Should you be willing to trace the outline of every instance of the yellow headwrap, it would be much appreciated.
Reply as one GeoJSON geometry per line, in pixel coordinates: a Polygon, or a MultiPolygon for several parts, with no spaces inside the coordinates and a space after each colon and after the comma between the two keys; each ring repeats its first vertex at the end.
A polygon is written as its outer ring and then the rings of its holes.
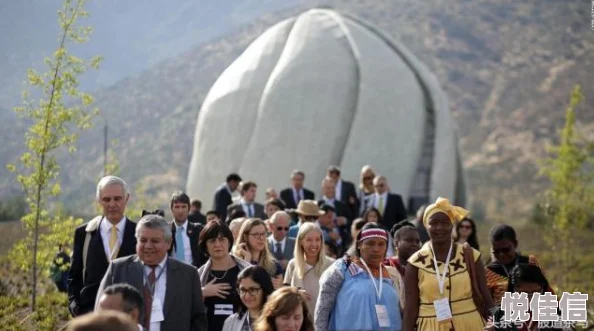
{"type": "Polygon", "coordinates": [[[423,222],[426,228],[430,217],[435,213],[442,212],[449,216],[450,221],[454,224],[458,222],[468,215],[469,211],[461,207],[451,205],[448,199],[443,198],[439,197],[434,204],[429,205],[425,210],[423,218],[423,222]]]}

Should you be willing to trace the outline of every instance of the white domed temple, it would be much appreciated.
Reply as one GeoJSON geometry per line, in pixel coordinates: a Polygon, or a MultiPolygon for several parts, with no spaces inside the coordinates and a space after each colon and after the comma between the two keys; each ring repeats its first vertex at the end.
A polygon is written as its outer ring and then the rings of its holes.
{"type": "Polygon", "coordinates": [[[208,93],[198,116],[192,158],[188,174],[187,190],[190,196],[204,199],[209,207],[213,193],[229,173],[238,172],[244,180],[254,180],[259,186],[259,197],[261,201],[267,187],[283,188],[288,186],[291,170],[302,169],[306,175],[305,185],[316,192],[320,192],[320,184],[329,165],[339,165],[342,171],[342,177],[358,184],[361,167],[369,163],[378,174],[386,176],[392,192],[400,194],[412,211],[420,204],[442,195],[463,206],[466,201],[464,176],[454,126],[445,95],[433,74],[405,47],[371,25],[357,18],[327,9],[312,9],[274,25],[254,41],[221,75],[208,93]]]}

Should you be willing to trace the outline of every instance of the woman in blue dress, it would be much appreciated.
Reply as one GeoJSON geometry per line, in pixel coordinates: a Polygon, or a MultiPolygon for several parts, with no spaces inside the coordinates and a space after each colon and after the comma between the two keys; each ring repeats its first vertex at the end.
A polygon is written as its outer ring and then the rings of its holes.
{"type": "Polygon", "coordinates": [[[338,331],[343,330],[364,330],[401,331],[401,313],[399,301],[399,295],[393,280],[397,272],[394,268],[383,266],[382,262],[386,255],[388,242],[388,233],[375,223],[367,223],[356,237],[356,250],[354,256],[347,256],[337,261],[325,271],[320,280],[320,290],[314,318],[316,330],[338,331]]]}

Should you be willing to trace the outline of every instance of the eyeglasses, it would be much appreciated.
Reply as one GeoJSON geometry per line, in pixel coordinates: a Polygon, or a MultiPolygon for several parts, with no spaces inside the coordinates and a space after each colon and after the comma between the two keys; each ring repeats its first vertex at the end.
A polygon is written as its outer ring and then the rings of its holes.
{"type": "Polygon", "coordinates": [[[492,253],[495,255],[502,254],[506,254],[510,252],[511,250],[510,246],[505,248],[497,249],[492,249],[492,253]]]}
{"type": "Polygon", "coordinates": [[[240,296],[245,296],[248,292],[250,295],[251,296],[256,296],[261,289],[262,288],[257,287],[254,287],[250,288],[239,288],[239,292],[240,296]]]}
{"type": "Polygon", "coordinates": [[[266,233],[264,232],[260,233],[249,233],[249,235],[254,237],[257,238],[264,238],[266,237],[266,233]]]}
{"type": "Polygon", "coordinates": [[[277,226],[276,229],[278,231],[289,231],[289,227],[285,227],[277,226]]]}

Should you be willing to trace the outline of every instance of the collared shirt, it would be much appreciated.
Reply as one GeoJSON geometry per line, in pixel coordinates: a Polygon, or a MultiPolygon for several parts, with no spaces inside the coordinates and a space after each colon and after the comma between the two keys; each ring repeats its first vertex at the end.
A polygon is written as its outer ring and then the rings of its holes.
{"type": "MultiPolygon", "coordinates": [[[[104,217],[100,225],[100,232],[104,248],[105,253],[108,261],[112,260],[112,252],[109,245],[111,234],[112,223],[104,217]]],[[[114,250],[118,251],[121,246],[123,240],[123,236],[126,222],[126,218],[125,216],[116,224],[117,232],[117,243],[114,250]]],[[[114,260],[117,256],[113,256],[114,260]]]]}
{"type": "Polygon", "coordinates": [[[385,210],[387,205],[387,201],[388,193],[387,191],[380,195],[377,193],[374,194],[374,202],[373,206],[377,209],[379,209],[380,196],[382,199],[384,212],[385,210]]]}
{"type": "MultiPolygon", "coordinates": [[[[156,283],[154,292],[153,301],[157,299],[161,301],[161,307],[165,306],[164,305],[167,283],[167,279],[166,270],[164,270],[162,274],[156,283]]],[[[159,277],[160,272],[166,267],[167,256],[164,258],[155,269],[155,277],[159,277]]],[[[161,322],[151,322],[149,327],[149,331],[160,331],[161,322]]],[[[146,282],[151,271],[151,267],[144,265],[144,271],[146,277],[143,277],[146,282]]]]}
{"type": "Polygon", "coordinates": [[[333,207],[335,207],[335,202],[337,198],[335,198],[331,199],[325,196],[323,196],[324,203],[333,207]]]}
{"type": "MultiPolygon", "coordinates": [[[[270,237],[271,239],[273,252],[276,252],[276,247],[277,243],[279,243],[274,237],[272,234],[270,237]]],[[[281,252],[283,252],[284,254],[286,243],[286,236],[280,241],[281,247],[281,252]]]]}
{"type": "Polygon", "coordinates": [[[303,188],[302,188],[298,190],[295,188],[293,188],[293,194],[294,200],[295,202],[299,202],[300,200],[304,200],[304,193],[303,188]]]}
{"type": "Polygon", "coordinates": [[[335,195],[337,200],[342,201],[342,195],[341,197],[342,191],[342,180],[340,179],[336,182],[335,189],[335,195]]]}
{"type": "MultiPolygon", "coordinates": [[[[192,265],[193,260],[190,240],[187,234],[188,221],[187,218],[181,226],[183,242],[184,246],[184,257],[185,261],[182,261],[192,265]]],[[[175,221],[173,223],[176,228],[176,237],[177,235],[177,231],[181,230],[180,229],[180,228],[175,221]]]]}
{"type": "Polygon", "coordinates": [[[255,217],[254,202],[248,202],[246,201],[242,198],[240,201],[241,204],[243,209],[246,214],[247,217],[255,217]]]}

